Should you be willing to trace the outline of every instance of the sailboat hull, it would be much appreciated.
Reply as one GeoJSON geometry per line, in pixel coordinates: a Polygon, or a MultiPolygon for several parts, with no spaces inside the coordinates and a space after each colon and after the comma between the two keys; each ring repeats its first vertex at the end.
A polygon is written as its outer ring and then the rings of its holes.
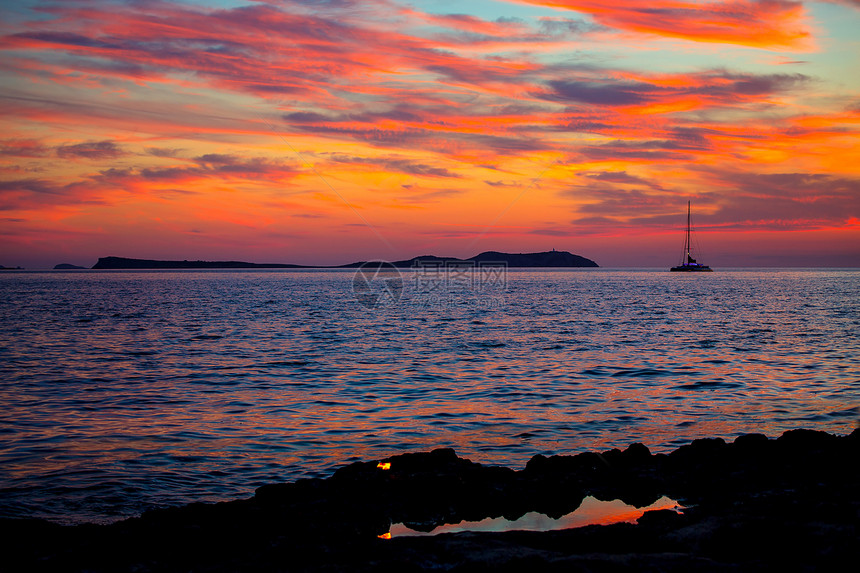
{"type": "Polygon", "coordinates": [[[682,265],[676,266],[671,268],[670,271],[675,272],[714,272],[709,266],[705,265],[698,264],[692,265],[688,264],[686,265],[682,265]]]}

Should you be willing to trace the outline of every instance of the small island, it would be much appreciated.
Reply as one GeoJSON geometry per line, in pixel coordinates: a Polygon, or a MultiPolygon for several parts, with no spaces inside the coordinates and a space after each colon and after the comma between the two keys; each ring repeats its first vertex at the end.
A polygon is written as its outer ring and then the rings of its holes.
{"type": "MultiPolygon", "coordinates": [[[[595,268],[599,266],[596,262],[587,258],[564,251],[551,250],[546,252],[517,254],[488,251],[467,259],[429,255],[423,255],[409,259],[391,262],[394,267],[407,268],[431,264],[476,264],[499,263],[518,268],[563,268],[582,267],[595,268]]],[[[357,268],[367,263],[362,261],[336,266],[320,266],[273,263],[255,263],[236,261],[224,261],[154,260],[110,256],[100,258],[92,269],[227,269],[330,268],[357,268]]]]}
{"type": "Polygon", "coordinates": [[[75,265],[68,263],[59,263],[52,268],[55,270],[83,270],[87,269],[87,267],[75,265]]]}
{"type": "Polygon", "coordinates": [[[194,261],[184,260],[180,261],[174,260],[162,260],[140,259],[111,256],[100,258],[91,269],[251,269],[274,268],[304,268],[300,265],[255,263],[236,261],[206,261],[198,260],[194,261]]]}

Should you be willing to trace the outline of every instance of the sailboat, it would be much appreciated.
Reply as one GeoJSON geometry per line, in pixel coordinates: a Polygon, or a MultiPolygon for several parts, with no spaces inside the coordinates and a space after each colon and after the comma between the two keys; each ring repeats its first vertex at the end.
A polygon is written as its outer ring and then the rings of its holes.
{"type": "Polygon", "coordinates": [[[686,230],[684,252],[684,262],[677,266],[671,267],[671,272],[712,272],[712,269],[708,266],[697,262],[691,255],[691,212],[690,201],[688,201],[687,225],[686,230]]]}

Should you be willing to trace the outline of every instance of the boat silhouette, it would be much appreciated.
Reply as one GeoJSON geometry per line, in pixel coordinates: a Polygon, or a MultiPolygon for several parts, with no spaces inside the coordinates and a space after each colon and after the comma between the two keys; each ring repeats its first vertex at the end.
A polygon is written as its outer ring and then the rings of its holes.
{"type": "Polygon", "coordinates": [[[691,206],[690,201],[688,201],[687,224],[685,238],[685,242],[682,263],[676,266],[671,267],[670,271],[675,272],[712,272],[712,269],[707,265],[698,262],[692,257],[691,250],[691,206]]]}

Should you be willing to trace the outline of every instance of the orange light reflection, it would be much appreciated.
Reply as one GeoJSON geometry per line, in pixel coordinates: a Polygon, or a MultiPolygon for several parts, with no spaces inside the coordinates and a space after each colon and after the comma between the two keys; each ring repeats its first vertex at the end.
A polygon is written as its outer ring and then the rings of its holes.
{"type": "Polygon", "coordinates": [[[588,525],[607,525],[615,523],[635,523],[646,511],[669,509],[678,511],[684,508],[677,502],[664,496],[647,507],[637,508],[627,504],[620,500],[602,501],[588,495],[576,510],[556,520],[538,512],[530,512],[513,521],[503,518],[489,518],[479,521],[463,521],[456,524],[447,524],[439,526],[429,532],[415,531],[401,523],[392,524],[389,535],[393,537],[425,536],[468,531],[487,531],[491,532],[514,531],[549,531],[582,527],[588,525]]]}

